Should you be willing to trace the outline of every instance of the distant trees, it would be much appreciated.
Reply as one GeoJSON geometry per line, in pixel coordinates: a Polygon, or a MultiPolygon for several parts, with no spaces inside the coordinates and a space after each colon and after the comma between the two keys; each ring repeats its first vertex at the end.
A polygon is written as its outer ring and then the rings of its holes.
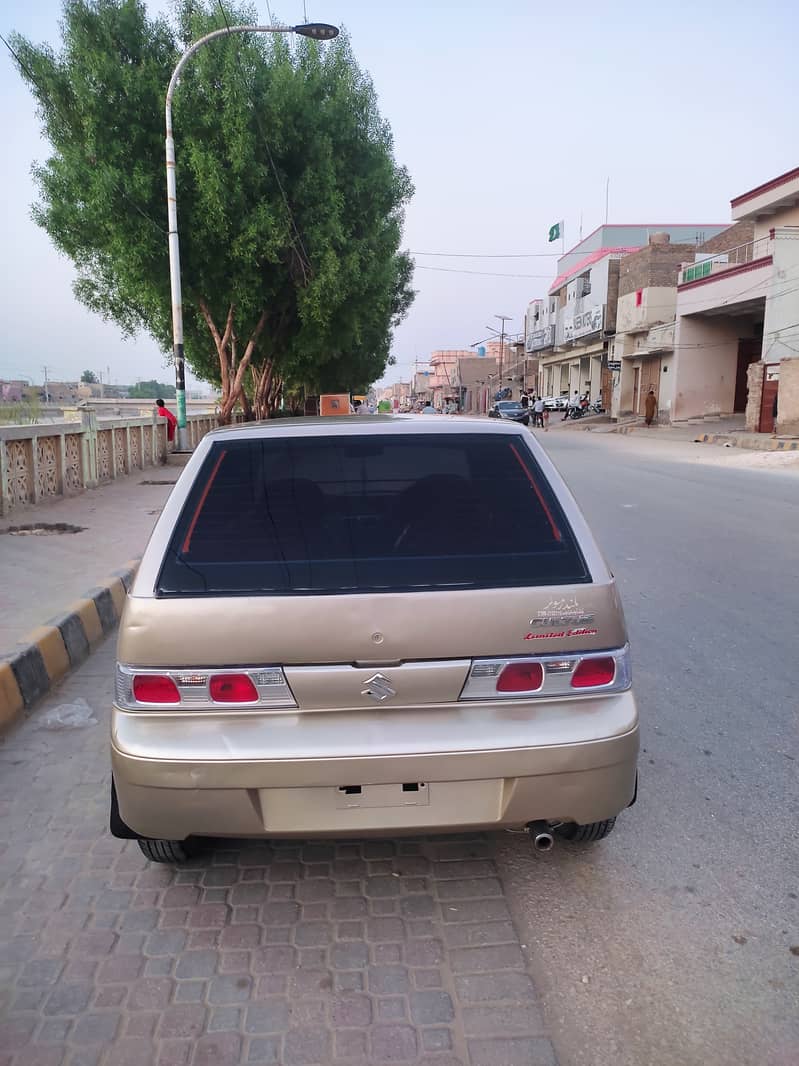
{"type": "MultiPolygon", "coordinates": [[[[404,208],[413,191],[407,171],[395,162],[391,130],[380,114],[371,79],[359,68],[345,34],[329,45],[277,35],[235,35],[208,43],[189,61],[177,90],[174,108],[186,358],[196,376],[221,386],[220,420],[228,421],[237,402],[261,418],[274,410],[283,392],[364,391],[388,366],[392,331],[413,302],[411,259],[400,250],[404,208]]],[[[65,0],[60,51],[13,35],[20,73],[32,90],[51,155],[33,171],[40,195],[33,217],[77,267],[76,297],[130,334],[144,328],[167,353],[171,350],[171,309],[167,261],[163,110],[166,84],[187,44],[213,29],[254,21],[256,10],[208,0],[178,0],[174,25],[162,17],[149,18],[143,0],[65,0]]]]}
{"type": "Polygon", "coordinates": [[[88,369],[83,371],[80,377],[80,382],[84,384],[98,384],[98,378],[94,371],[88,369]]]}
{"type": "Polygon", "coordinates": [[[176,392],[176,386],[157,382],[154,378],[153,380],[140,381],[128,388],[128,397],[138,399],[154,399],[160,397],[166,399],[171,399],[175,398],[176,392]]]}

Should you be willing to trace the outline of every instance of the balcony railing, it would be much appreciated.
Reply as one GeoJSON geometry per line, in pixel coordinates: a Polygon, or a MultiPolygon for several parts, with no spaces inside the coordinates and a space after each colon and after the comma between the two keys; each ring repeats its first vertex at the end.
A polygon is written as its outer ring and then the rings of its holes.
{"type": "Polygon", "coordinates": [[[680,285],[699,280],[760,259],[768,255],[770,238],[762,237],[754,241],[734,247],[723,252],[686,267],[680,272],[678,283],[680,285]]]}

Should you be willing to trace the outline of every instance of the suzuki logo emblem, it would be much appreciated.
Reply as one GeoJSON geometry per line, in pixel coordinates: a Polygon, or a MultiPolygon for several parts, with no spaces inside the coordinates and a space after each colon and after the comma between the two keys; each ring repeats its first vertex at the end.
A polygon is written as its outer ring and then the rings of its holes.
{"type": "Polygon", "coordinates": [[[384,675],[377,673],[365,681],[365,687],[360,694],[364,696],[369,696],[378,702],[382,702],[396,695],[396,691],[384,675]]]}

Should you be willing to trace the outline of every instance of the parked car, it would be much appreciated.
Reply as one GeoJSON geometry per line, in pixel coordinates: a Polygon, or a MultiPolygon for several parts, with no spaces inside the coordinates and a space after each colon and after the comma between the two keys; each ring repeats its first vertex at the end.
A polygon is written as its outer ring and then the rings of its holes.
{"type": "Polygon", "coordinates": [[[535,438],[512,420],[464,420],[385,416],[380,419],[288,419],[217,430],[200,441],[157,521],[128,597],[119,631],[111,739],[111,832],[135,840],[154,862],[179,862],[191,854],[194,837],[342,837],[528,828],[537,848],[549,849],[557,835],[572,841],[601,840],[636,797],[639,731],[624,618],[612,576],[572,496],[535,438]]]}
{"type": "Polygon", "coordinates": [[[530,417],[530,409],[523,407],[519,401],[507,400],[497,401],[488,413],[489,417],[496,418],[506,419],[520,423],[524,425],[529,425],[530,417]]]}
{"type": "Polygon", "coordinates": [[[544,405],[546,410],[563,410],[569,405],[569,397],[566,393],[562,395],[544,398],[544,405]]]}

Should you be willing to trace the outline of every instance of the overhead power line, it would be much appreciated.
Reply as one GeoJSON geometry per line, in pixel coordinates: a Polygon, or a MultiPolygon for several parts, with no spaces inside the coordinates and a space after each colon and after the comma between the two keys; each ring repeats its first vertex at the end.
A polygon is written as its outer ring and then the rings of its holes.
{"type": "Polygon", "coordinates": [[[505,259],[550,258],[560,258],[563,254],[559,252],[539,253],[510,253],[506,254],[492,253],[461,253],[412,251],[410,255],[453,258],[465,258],[488,259],[494,258],[505,259]]]}
{"type": "Polygon", "coordinates": [[[523,278],[544,280],[553,278],[551,274],[544,275],[494,272],[454,268],[428,266],[423,264],[415,264],[415,269],[420,269],[438,272],[443,272],[474,275],[513,278],[523,278]]]}

